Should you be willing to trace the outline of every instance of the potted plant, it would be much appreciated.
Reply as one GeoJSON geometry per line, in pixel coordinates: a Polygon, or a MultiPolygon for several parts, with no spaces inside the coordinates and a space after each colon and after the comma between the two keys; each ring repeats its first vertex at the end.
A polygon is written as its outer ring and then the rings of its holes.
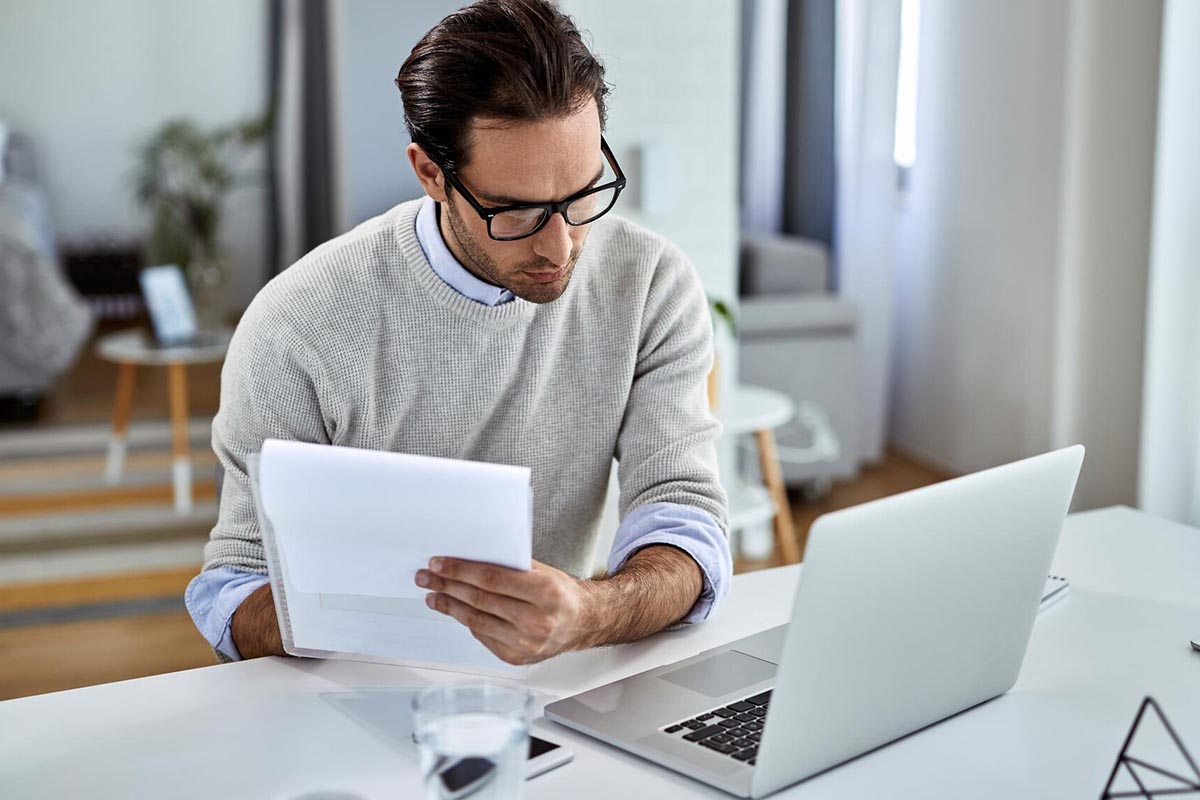
{"type": "Polygon", "coordinates": [[[186,271],[202,326],[220,324],[224,309],[225,261],[218,244],[224,202],[231,190],[256,180],[259,175],[239,171],[232,165],[249,154],[251,148],[267,136],[273,125],[273,111],[229,126],[205,130],[189,119],[169,120],[140,146],[133,187],[138,205],[151,216],[151,229],[145,246],[148,264],[178,264],[186,271]]]}
{"type": "MultiPolygon", "coordinates": [[[[708,297],[712,322],[715,335],[719,320],[728,326],[731,337],[737,337],[736,318],[729,304],[722,300],[708,297]]],[[[710,409],[716,410],[719,397],[719,363],[718,354],[714,351],[714,362],[709,374],[707,387],[710,409]]]]}

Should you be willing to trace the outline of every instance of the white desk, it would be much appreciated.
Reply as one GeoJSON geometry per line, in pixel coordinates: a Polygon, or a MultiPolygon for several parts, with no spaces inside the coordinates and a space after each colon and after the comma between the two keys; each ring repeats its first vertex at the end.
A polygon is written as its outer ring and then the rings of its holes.
{"type": "MultiPolygon", "coordinates": [[[[1074,581],[1070,596],[1040,616],[1020,680],[1011,693],[775,795],[790,798],[946,797],[999,798],[1098,798],[1142,696],[1153,694],[1194,754],[1200,756],[1200,656],[1187,645],[1200,629],[1200,532],[1120,508],[1070,517],[1054,569],[1074,581]]],[[[452,676],[443,673],[343,662],[267,658],[0,703],[0,795],[6,798],[111,797],[297,797],[323,791],[367,798],[419,798],[416,754],[408,740],[407,689],[452,676]]],[[[542,704],[784,622],[800,567],[786,567],[737,577],[719,617],[689,630],[666,633],[632,645],[567,655],[534,668],[530,681],[542,704]]],[[[527,783],[527,798],[726,797],[715,790],[539,719],[534,729],[574,749],[576,761],[527,783]]]]}

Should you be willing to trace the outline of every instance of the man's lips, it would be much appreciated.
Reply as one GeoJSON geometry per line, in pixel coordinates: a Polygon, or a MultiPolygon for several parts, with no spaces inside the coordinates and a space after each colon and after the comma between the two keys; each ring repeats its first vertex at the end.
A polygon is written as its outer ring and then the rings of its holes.
{"type": "Polygon", "coordinates": [[[521,271],[536,282],[545,283],[554,281],[562,277],[565,271],[565,266],[557,270],[547,271],[521,271]]]}

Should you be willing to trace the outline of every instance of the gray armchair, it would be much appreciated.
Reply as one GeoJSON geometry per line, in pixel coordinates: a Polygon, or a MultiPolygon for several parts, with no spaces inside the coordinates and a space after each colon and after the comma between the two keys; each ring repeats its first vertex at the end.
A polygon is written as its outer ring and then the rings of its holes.
{"type": "Polygon", "coordinates": [[[829,292],[829,253],[823,244],[802,238],[759,234],[744,236],[741,247],[739,317],[739,377],[742,382],[772,388],[788,395],[797,403],[797,419],[777,432],[783,475],[789,485],[807,484],[823,489],[832,479],[852,477],[858,470],[859,369],[858,312],[854,304],[829,292]]]}

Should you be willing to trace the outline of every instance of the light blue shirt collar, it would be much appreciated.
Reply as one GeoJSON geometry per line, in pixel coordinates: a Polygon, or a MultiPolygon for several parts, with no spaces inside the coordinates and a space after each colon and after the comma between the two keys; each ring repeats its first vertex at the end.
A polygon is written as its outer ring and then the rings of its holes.
{"type": "Polygon", "coordinates": [[[515,299],[513,293],[506,289],[481,280],[462,266],[448,248],[439,229],[437,203],[426,196],[418,213],[416,223],[417,238],[423,252],[437,275],[447,284],[463,296],[489,306],[497,306],[515,299]]]}

